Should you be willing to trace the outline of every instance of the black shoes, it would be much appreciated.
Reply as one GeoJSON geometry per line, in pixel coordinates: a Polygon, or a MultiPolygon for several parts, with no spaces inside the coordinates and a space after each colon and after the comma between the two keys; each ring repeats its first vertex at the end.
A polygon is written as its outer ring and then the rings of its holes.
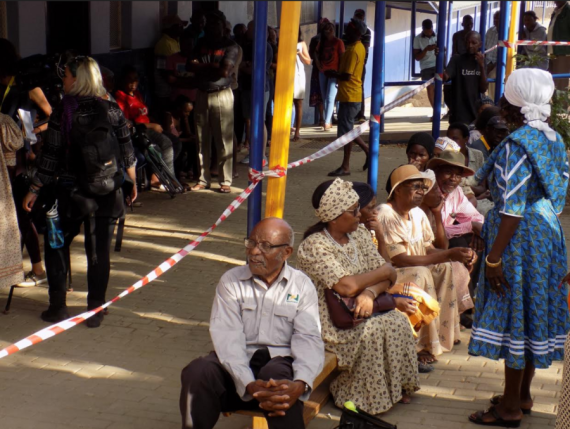
{"type": "Polygon", "coordinates": [[[87,319],[85,323],[88,328],[96,328],[100,326],[102,321],[104,317],[103,311],[101,311],[88,319],[87,319]]]}
{"type": "Polygon", "coordinates": [[[60,322],[69,318],[69,315],[66,306],[60,307],[54,307],[50,306],[47,310],[41,313],[41,319],[46,322],[51,323],[56,323],[60,322]]]}

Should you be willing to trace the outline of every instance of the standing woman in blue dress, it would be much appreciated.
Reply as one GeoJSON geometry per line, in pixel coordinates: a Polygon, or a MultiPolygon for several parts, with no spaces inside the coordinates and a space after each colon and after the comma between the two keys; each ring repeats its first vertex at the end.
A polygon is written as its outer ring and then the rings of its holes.
{"type": "Polygon", "coordinates": [[[504,96],[501,100],[501,113],[514,130],[492,153],[486,163],[475,175],[479,181],[487,178],[495,206],[487,215],[483,233],[486,246],[477,295],[475,315],[469,349],[471,355],[505,360],[505,394],[491,398],[492,405],[488,410],[474,413],[468,418],[474,423],[488,426],[519,427],[523,414],[529,414],[533,404],[530,388],[536,368],[548,368],[553,361],[562,359],[564,355],[564,341],[570,328],[566,287],[559,287],[566,273],[567,257],[564,235],[558,217],[564,207],[568,181],[568,163],[564,144],[561,137],[545,123],[551,112],[550,103],[555,85],[550,74],[538,69],[521,69],[513,72],[506,83],[504,96]]]}

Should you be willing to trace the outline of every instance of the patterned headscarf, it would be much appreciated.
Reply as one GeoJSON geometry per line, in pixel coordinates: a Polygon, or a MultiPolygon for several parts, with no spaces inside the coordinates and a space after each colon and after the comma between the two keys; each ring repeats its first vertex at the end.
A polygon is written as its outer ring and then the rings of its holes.
{"type": "Polygon", "coordinates": [[[338,177],[324,193],[319,203],[319,208],[315,210],[316,216],[324,223],[330,222],[343,214],[346,210],[359,201],[359,195],[354,191],[352,182],[344,181],[338,177]]]}
{"type": "Polygon", "coordinates": [[[456,152],[460,152],[460,147],[456,142],[451,139],[447,137],[439,137],[436,142],[435,147],[441,149],[442,151],[445,150],[451,150],[456,152]]]}
{"type": "Polygon", "coordinates": [[[551,113],[550,101],[554,92],[555,87],[553,79],[551,74],[543,70],[530,68],[516,70],[511,73],[505,85],[505,89],[504,96],[510,104],[521,108],[521,112],[525,118],[525,123],[531,127],[543,131],[549,141],[556,141],[556,133],[546,122],[551,113]]]}

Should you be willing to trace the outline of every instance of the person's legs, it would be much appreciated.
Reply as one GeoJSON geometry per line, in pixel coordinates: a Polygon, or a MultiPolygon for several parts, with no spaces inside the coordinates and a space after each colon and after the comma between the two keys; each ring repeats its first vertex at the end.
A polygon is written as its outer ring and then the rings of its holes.
{"type": "Polygon", "coordinates": [[[220,185],[224,187],[229,187],[232,183],[233,136],[233,94],[230,88],[225,90],[211,94],[211,105],[210,124],[215,145],[218,155],[218,167],[220,185]]]}
{"type": "MultiPolygon", "coordinates": [[[[197,91],[196,99],[194,109],[194,114],[196,133],[198,141],[200,169],[200,177],[198,183],[198,185],[209,187],[211,179],[210,172],[211,140],[211,136],[209,118],[209,110],[208,93],[201,91],[197,91]]],[[[193,189],[197,190],[195,186],[193,189]]]]}
{"type": "Polygon", "coordinates": [[[147,135],[152,143],[156,145],[160,150],[163,159],[165,163],[174,175],[174,150],[172,142],[168,137],[151,129],[146,130],[147,135]]]}
{"type": "Polygon", "coordinates": [[[242,90],[241,96],[242,98],[242,112],[245,128],[245,142],[244,146],[249,150],[250,144],[250,136],[251,114],[251,98],[252,90],[242,90]]]}
{"type": "Polygon", "coordinates": [[[303,113],[303,99],[294,99],[295,115],[295,130],[294,137],[291,141],[298,141],[300,138],[300,131],[303,113]]]}
{"type": "Polygon", "coordinates": [[[218,420],[221,412],[235,411],[239,409],[252,409],[258,406],[257,401],[243,402],[237,393],[235,385],[231,376],[223,367],[214,351],[207,356],[198,358],[185,367],[181,374],[181,391],[179,403],[183,429],[212,429],[218,420]]]}
{"type": "MultiPolygon", "coordinates": [[[[286,413],[286,415],[281,417],[268,417],[269,411],[262,410],[268,422],[269,429],[287,429],[294,428],[305,429],[303,418],[303,410],[304,406],[302,402],[298,400],[293,405],[286,413]]],[[[275,380],[284,380],[282,379],[293,380],[294,375],[292,366],[293,360],[291,357],[277,357],[270,360],[259,372],[257,378],[264,380],[274,379],[275,380]]]]}
{"type": "Polygon", "coordinates": [[[105,303],[105,296],[109,280],[110,272],[110,256],[111,244],[117,219],[109,217],[90,217],[85,220],[84,228],[85,240],[85,248],[87,259],[87,281],[88,285],[87,308],[91,310],[105,303]]]}
{"type": "Polygon", "coordinates": [[[366,70],[366,66],[368,55],[368,53],[365,58],[365,63],[363,69],[361,80],[362,82],[362,95],[361,104],[359,108],[359,112],[357,113],[356,120],[364,120],[365,118],[365,82],[366,70]]]}
{"type": "Polygon", "coordinates": [[[58,249],[52,249],[49,243],[48,233],[44,234],[44,256],[48,281],[49,306],[48,310],[42,313],[41,318],[45,321],[54,323],[63,320],[68,317],[66,303],[67,284],[66,284],[69,267],[69,248],[73,240],[80,230],[81,221],[72,221],[64,217],[60,217],[61,222],[64,235],[64,246],[58,249]]]}
{"type": "MultiPolygon", "coordinates": [[[[339,102],[337,136],[340,137],[352,130],[354,126],[354,118],[360,109],[360,103],[346,102],[339,102]]],[[[330,173],[329,176],[335,176],[350,175],[350,157],[353,143],[351,142],[344,146],[344,154],[342,163],[340,168],[330,173]]],[[[367,146],[361,139],[356,143],[360,146],[367,146]]]]}
{"type": "MultiPolygon", "coordinates": [[[[549,71],[553,74],[560,74],[567,73],[570,69],[570,56],[561,56],[550,60],[549,65],[549,71]]],[[[554,80],[556,89],[561,90],[568,90],[569,82],[568,78],[558,78],[554,80]]]]}

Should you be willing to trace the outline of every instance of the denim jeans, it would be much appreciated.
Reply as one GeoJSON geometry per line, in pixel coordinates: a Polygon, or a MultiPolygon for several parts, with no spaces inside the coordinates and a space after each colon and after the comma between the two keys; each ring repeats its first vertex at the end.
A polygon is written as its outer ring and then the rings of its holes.
{"type": "Polygon", "coordinates": [[[337,79],[328,77],[322,72],[319,72],[319,79],[320,87],[322,98],[324,102],[324,116],[325,124],[332,124],[332,117],[336,95],[338,90],[337,85],[337,79]]]}

